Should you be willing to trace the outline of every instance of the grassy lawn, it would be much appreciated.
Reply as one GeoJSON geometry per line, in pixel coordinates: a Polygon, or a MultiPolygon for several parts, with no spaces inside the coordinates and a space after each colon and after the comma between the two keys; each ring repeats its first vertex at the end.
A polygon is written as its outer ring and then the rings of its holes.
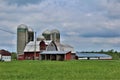
{"type": "Polygon", "coordinates": [[[120,80],[120,60],[113,60],[107,61],[103,60],[89,60],[91,61],[85,60],[81,60],[83,61],[77,60],[79,61],[20,61],[4,62],[0,62],[0,80],[120,80]]]}

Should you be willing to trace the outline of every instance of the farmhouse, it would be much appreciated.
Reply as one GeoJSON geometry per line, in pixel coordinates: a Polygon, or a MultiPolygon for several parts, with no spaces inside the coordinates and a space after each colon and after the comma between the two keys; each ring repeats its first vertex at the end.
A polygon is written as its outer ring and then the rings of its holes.
{"type": "Polygon", "coordinates": [[[3,61],[11,61],[11,53],[5,50],[0,50],[0,60],[3,61]]]}

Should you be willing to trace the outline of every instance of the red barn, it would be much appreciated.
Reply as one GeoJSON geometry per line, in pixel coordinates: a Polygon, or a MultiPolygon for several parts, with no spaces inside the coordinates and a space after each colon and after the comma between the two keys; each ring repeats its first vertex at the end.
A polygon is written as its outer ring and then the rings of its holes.
{"type": "Polygon", "coordinates": [[[60,61],[65,60],[70,60],[74,58],[72,53],[71,52],[71,51],[73,48],[69,46],[63,46],[63,44],[58,46],[54,41],[49,40],[47,41],[39,41],[33,42],[35,41],[30,41],[25,47],[24,51],[24,55],[19,55],[18,59],[21,60],[25,59],[26,60],[35,60],[33,59],[38,60],[62,60],[60,61]]]}
{"type": "Polygon", "coordinates": [[[48,41],[39,41],[33,42],[35,41],[30,41],[26,46],[24,50],[24,59],[27,60],[35,60],[33,59],[38,60],[39,60],[39,53],[43,52],[41,51],[51,50],[55,50],[55,52],[57,48],[56,47],[54,42],[50,40],[48,41]]]}
{"type": "Polygon", "coordinates": [[[42,51],[46,49],[46,45],[44,41],[35,41],[37,42],[32,41],[28,43],[25,48],[24,53],[24,59],[27,60],[35,60],[33,59],[38,60],[39,59],[39,55],[40,51],[42,51]]]}

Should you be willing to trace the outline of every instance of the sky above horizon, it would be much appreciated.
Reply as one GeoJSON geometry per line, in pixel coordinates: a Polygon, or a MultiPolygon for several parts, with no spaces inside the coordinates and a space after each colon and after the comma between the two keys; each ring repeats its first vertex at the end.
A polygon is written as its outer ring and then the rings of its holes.
{"type": "Polygon", "coordinates": [[[108,50],[113,49],[119,51],[120,51],[120,0],[0,0],[0,45],[0,49],[5,49],[11,51],[11,52],[16,51],[17,35],[18,34],[11,34],[4,31],[3,30],[11,31],[12,32],[16,33],[17,31],[17,26],[21,24],[26,24],[26,25],[31,27],[33,30],[37,32],[37,35],[40,35],[44,30],[49,29],[49,30],[53,29],[57,29],[60,31],[61,35],[61,43],[69,44],[73,46],[75,49],[75,51],[98,51],[102,49],[104,50],[108,50]]]}

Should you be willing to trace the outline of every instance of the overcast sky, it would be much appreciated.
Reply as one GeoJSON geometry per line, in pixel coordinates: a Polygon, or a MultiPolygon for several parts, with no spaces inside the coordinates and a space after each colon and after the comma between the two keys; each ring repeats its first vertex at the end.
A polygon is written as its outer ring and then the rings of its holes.
{"type": "MultiPolygon", "coordinates": [[[[64,43],[72,45],[75,49],[75,51],[91,51],[93,50],[98,51],[102,49],[105,50],[114,49],[120,51],[120,0],[0,0],[0,29],[2,29],[16,33],[17,31],[17,26],[21,24],[25,24],[29,26],[34,29],[37,33],[37,35],[40,35],[44,30],[49,29],[56,29],[60,30],[61,34],[61,42],[64,43]]],[[[5,49],[11,51],[16,51],[16,34],[11,34],[4,31],[0,30],[0,49],[5,49]]]]}

